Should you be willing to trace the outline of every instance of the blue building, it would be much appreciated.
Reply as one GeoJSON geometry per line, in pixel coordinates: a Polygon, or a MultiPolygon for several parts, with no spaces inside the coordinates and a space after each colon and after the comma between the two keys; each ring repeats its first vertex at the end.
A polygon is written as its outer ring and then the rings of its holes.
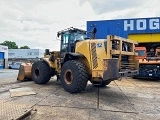
{"type": "Polygon", "coordinates": [[[8,48],[9,47],[5,46],[0,45],[0,69],[7,68],[8,68],[8,48]]]}
{"type": "MultiPolygon", "coordinates": [[[[98,39],[105,39],[107,35],[115,35],[120,36],[126,38],[132,39],[137,41],[140,43],[160,42],[160,17],[155,17],[153,18],[143,18],[125,19],[107,20],[91,21],[87,21],[87,31],[91,31],[93,28],[92,29],[91,25],[96,25],[97,30],[96,37],[98,39]]],[[[89,37],[91,36],[89,35],[88,35],[89,37]]]]}

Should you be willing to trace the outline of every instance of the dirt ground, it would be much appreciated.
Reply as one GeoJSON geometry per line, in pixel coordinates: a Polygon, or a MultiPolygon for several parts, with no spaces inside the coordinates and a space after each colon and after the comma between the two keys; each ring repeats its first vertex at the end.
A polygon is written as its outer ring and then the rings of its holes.
{"type": "MultiPolygon", "coordinates": [[[[33,113],[28,119],[35,120],[152,120],[160,120],[160,81],[156,80],[138,79],[124,78],[120,81],[113,81],[106,87],[100,88],[92,86],[89,82],[84,92],[76,94],[71,94],[65,91],[62,87],[60,82],[58,82],[52,78],[47,84],[43,85],[38,85],[31,81],[23,82],[19,82],[16,80],[18,72],[17,70],[9,70],[5,69],[0,71],[0,102],[13,103],[18,105],[22,104],[32,109],[33,113]],[[35,94],[26,95],[22,95],[18,92],[19,96],[11,96],[11,89],[16,89],[18,88],[23,88],[21,89],[30,88],[35,94]]],[[[3,118],[0,115],[0,120],[3,118]]]]}

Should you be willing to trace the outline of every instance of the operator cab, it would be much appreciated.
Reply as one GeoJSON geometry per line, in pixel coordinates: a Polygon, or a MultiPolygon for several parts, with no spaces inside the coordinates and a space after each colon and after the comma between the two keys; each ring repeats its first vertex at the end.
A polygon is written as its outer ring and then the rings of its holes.
{"type": "Polygon", "coordinates": [[[136,53],[138,53],[138,56],[145,56],[145,50],[136,50],[136,53]]]}
{"type": "Polygon", "coordinates": [[[146,58],[147,54],[147,52],[146,47],[135,47],[135,52],[139,55],[135,58],[140,59],[146,58]]]}
{"type": "Polygon", "coordinates": [[[65,53],[71,52],[75,52],[75,46],[76,42],[81,41],[86,39],[87,37],[86,31],[79,29],[71,27],[71,28],[66,29],[58,32],[57,35],[57,37],[61,37],[61,41],[60,52],[61,57],[64,57],[65,53]]]}

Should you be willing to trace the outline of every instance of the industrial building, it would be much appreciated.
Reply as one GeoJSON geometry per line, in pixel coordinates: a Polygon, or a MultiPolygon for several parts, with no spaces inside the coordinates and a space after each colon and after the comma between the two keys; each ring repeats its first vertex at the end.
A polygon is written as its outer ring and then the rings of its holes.
{"type": "Polygon", "coordinates": [[[5,46],[0,45],[0,69],[7,68],[8,68],[8,48],[9,47],[5,46]]]}
{"type": "Polygon", "coordinates": [[[9,63],[8,65],[9,69],[19,69],[21,63],[31,61],[33,61],[40,58],[44,57],[44,52],[46,51],[42,49],[9,49],[8,52],[8,63],[9,63]]]}
{"type": "MultiPolygon", "coordinates": [[[[153,78],[160,79],[160,54],[160,17],[155,17],[153,18],[143,18],[125,19],[109,20],[91,21],[87,21],[87,31],[91,31],[93,28],[90,26],[96,26],[97,30],[96,36],[94,36],[98,39],[106,39],[107,35],[115,35],[133,40],[138,41],[138,45],[136,45],[135,51],[138,53],[139,59],[137,58],[139,61],[139,74],[136,76],[133,77],[149,77],[153,78]],[[146,60],[144,63],[144,59],[146,60]]],[[[87,36],[90,37],[90,35],[87,36]]],[[[129,47],[129,46],[130,45],[126,46],[129,47]]],[[[125,57],[127,56],[122,56],[125,57]]]]}
{"type": "MultiPolygon", "coordinates": [[[[156,47],[160,46],[160,17],[154,17],[152,18],[141,18],[125,19],[107,20],[89,21],[87,21],[87,31],[91,31],[93,28],[92,29],[91,25],[95,25],[97,29],[96,38],[99,39],[105,39],[107,35],[115,35],[120,36],[126,38],[132,39],[138,41],[140,45],[144,46],[143,45],[145,44],[145,45],[146,47],[150,47],[153,45],[154,48],[156,44],[156,47]],[[149,43],[151,44],[146,44],[145,43],[149,43]]],[[[90,37],[90,33],[88,36],[90,37]]]]}
{"type": "Polygon", "coordinates": [[[11,59],[29,59],[40,58],[44,57],[44,54],[45,50],[41,49],[9,49],[8,52],[8,58],[11,59]]]}

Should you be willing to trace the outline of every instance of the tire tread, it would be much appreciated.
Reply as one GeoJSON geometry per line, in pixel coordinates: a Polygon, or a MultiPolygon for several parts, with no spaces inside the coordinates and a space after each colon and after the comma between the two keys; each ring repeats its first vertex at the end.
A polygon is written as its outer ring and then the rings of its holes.
{"type": "Polygon", "coordinates": [[[63,86],[65,90],[72,93],[76,93],[80,92],[84,90],[87,84],[88,80],[88,73],[84,64],[78,61],[74,60],[69,60],[71,61],[67,61],[62,67],[61,78],[60,77],[63,86]],[[79,74],[78,76],[74,76],[74,83],[69,86],[65,83],[63,76],[64,73],[66,68],[70,67],[68,66],[73,66],[69,68],[71,68],[72,69],[73,67],[72,73],[73,72],[78,72],[79,74]]]}
{"type": "Polygon", "coordinates": [[[32,66],[32,70],[31,74],[32,72],[32,77],[33,81],[37,84],[45,84],[50,80],[51,76],[50,71],[50,67],[47,65],[49,64],[47,64],[43,61],[36,61],[32,66]],[[39,77],[35,77],[35,69],[39,69],[40,73],[40,76],[39,77]]]}

